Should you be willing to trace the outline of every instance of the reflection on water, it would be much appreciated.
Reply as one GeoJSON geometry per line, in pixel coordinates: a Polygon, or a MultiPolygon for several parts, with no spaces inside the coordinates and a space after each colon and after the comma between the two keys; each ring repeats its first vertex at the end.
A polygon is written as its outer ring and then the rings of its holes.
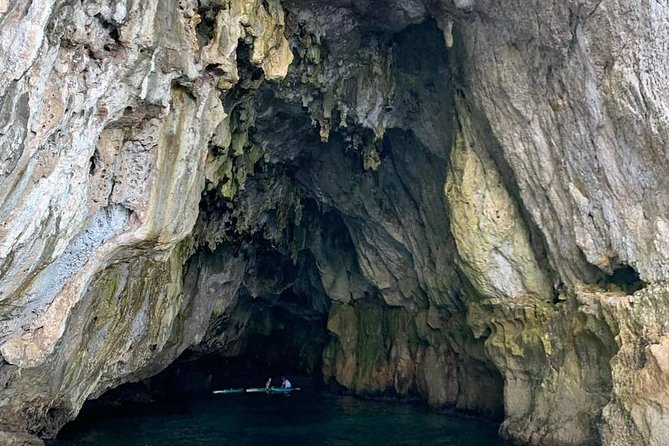
{"type": "Polygon", "coordinates": [[[507,444],[496,438],[496,425],[474,420],[457,418],[435,413],[420,405],[365,401],[351,397],[304,392],[288,396],[256,394],[219,395],[187,401],[180,405],[152,406],[121,415],[95,417],[94,421],[80,421],[65,431],[59,440],[49,443],[54,446],[149,446],[181,445],[185,446],[206,445],[319,445],[334,446],[391,445],[414,446],[495,446],[507,444]]]}

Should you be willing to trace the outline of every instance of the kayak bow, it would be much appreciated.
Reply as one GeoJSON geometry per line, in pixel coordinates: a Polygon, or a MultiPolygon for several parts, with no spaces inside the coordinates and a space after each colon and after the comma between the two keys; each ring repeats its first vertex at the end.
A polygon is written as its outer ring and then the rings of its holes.
{"type": "Polygon", "coordinates": [[[240,388],[237,389],[233,388],[232,389],[228,389],[220,390],[213,391],[214,394],[233,394],[244,393],[246,389],[240,388]]]}

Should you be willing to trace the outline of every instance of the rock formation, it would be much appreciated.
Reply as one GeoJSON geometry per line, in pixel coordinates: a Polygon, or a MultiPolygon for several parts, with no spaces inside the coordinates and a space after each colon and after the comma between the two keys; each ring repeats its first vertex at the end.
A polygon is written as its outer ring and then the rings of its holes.
{"type": "Polygon", "coordinates": [[[0,0],[0,438],[18,443],[53,437],[84,403],[111,388],[155,375],[185,351],[235,356],[253,347],[252,339],[282,327],[304,342],[294,353],[305,369],[321,368],[324,380],[360,394],[418,396],[430,404],[504,417],[499,433],[523,445],[663,445],[669,443],[669,168],[665,149],[669,146],[669,6],[666,1],[584,0],[566,2],[469,0],[156,0],[130,1],[0,0]]]}

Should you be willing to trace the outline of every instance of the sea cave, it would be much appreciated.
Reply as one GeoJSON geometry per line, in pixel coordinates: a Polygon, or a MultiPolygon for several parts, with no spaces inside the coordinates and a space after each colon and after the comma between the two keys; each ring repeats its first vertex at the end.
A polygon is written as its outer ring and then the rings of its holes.
{"type": "MultiPolygon", "coordinates": [[[[215,389],[263,387],[267,378],[287,376],[336,405],[335,395],[346,395],[344,413],[373,414],[376,409],[352,401],[402,402],[428,411],[416,419],[397,408],[417,431],[424,417],[468,416],[492,424],[500,439],[522,445],[662,445],[669,441],[669,305],[669,224],[667,62],[669,5],[638,5],[629,1],[560,3],[472,0],[247,0],[0,1],[0,444],[40,445],[111,408],[210,397],[215,389]]],[[[299,399],[273,400],[293,411],[299,399]]]]}

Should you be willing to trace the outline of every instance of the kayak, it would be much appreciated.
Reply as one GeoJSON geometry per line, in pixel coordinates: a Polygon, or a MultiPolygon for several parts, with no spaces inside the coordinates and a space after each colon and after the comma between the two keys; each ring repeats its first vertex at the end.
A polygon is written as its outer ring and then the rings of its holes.
{"type": "Polygon", "coordinates": [[[300,390],[300,388],[278,388],[272,387],[268,393],[288,393],[300,390]]]}
{"type": "Polygon", "coordinates": [[[220,390],[213,391],[214,394],[228,394],[251,393],[280,393],[284,394],[300,390],[300,388],[280,388],[272,387],[269,391],[264,388],[250,388],[246,389],[240,388],[235,388],[220,390]]]}
{"type": "Polygon", "coordinates": [[[289,393],[295,391],[300,390],[300,388],[279,388],[273,387],[268,391],[267,389],[263,388],[252,388],[246,389],[246,392],[249,393],[289,393]]]}

